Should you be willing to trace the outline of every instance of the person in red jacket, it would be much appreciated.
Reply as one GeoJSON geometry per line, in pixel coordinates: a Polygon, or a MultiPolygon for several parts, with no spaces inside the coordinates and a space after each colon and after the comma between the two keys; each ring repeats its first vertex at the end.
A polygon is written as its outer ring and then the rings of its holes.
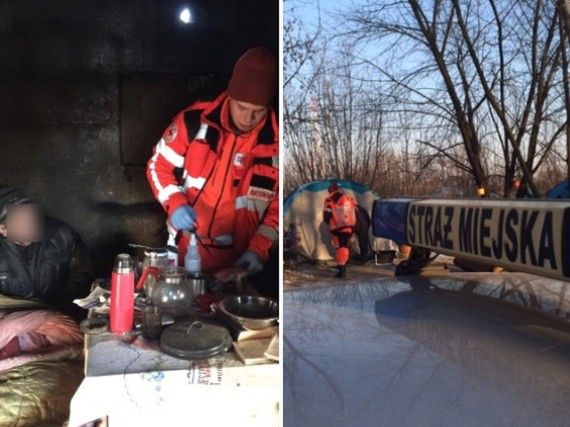
{"type": "Polygon", "coordinates": [[[147,166],[147,177],[154,195],[168,214],[167,224],[171,242],[175,240],[179,251],[179,263],[183,263],[189,240],[188,230],[196,233],[203,272],[212,273],[234,267],[242,267],[250,275],[260,272],[278,238],[279,211],[278,206],[278,122],[276,114],[271,106],[275,96],[278,74],[276,58],[267,48],[257,47],[247,51],[237,62],[227,89],[213,101],[197,102],[176,115],[156,146],[147,166]]]}
{"type": "Polygon", "coordinates": [[[336,261],[338,265],[338,271],[336,276],[342,278],[346,277],[346,266],[350,257],[350,252],[348,246],[351,238],[355,230],[356,222],[357,204],[355,199],[342,191],[336,182],[332,182],[328,189],[329,195],[325,200],[325,206],[323,212],[323,219],[328,226],[332,236],[332,241],[336,254],[336,261]]]}

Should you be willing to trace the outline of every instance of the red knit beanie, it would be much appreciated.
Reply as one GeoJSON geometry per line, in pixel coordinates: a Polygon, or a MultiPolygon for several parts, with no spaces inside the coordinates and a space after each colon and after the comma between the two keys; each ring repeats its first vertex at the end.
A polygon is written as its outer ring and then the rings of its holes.
{"type": "Polygon", "coordinates": [[[268,106],[272,103],[275,93],[278,75],[276,58],[269,49],[262,47],[257,47],[249,50],[242,55],[235,65],[232,76],[227,89],[227,93],[235,100],[262,106],[268,106]]]}

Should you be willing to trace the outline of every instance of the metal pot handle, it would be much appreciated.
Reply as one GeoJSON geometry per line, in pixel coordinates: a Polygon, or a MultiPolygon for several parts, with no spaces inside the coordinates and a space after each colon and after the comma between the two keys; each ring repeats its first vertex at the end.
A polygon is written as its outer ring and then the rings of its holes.
{"type": "Polygon", "coordinates": [[[196,320],[191,323],[186,330],[185,334],[187,335],[189,334],[191,329],[194,328],[202,328],[202,322],[198,320],[196,320]]]}

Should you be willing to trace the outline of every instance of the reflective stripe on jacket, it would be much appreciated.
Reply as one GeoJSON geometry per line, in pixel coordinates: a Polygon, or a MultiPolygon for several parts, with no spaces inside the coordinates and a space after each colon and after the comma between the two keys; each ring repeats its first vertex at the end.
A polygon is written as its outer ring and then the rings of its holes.
{"type": "MultiPolygon", "coordinates": [[[[218,249],[225,247],[230,248],[232,254],[217,266],[215,259],[210,263],[213,267],[224,268],[248,249],[258,254],[265,261],[272,245],[277,241],[279,216],[278,211],[278,126],[276,114],[270,109],[266,118],[251,131],[239,134],[229,130],[229,97],[223,92],[215,101],[196,103],[177,115],[156,146],[147,166],[147,176],[154,195],[170,216],[181,205],[188,204],[195,208],[197,216],[197,233],[206,249],[199,252],[208,258],[208,246],[218,249]]],[[[178,246],[184,252],[186,244],[178,246]]]]}

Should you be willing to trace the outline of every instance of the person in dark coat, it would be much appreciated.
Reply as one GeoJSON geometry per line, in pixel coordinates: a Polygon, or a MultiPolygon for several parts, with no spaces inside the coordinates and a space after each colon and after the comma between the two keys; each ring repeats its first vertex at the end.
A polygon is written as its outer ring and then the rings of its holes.
{"type": "Polygon", "coordinates": [[[85,317],[86,311],[73,304],[74,299],[84,297],[89,293],[91,284],[94,279],[94,267],[87,250],[80,237],[70,226],[53,218],[44,217],[39,206],[35,204],[21,191],[12,187],[0,187],[0,293],[8,296],[39,300],[54,307],[78,320],[85,317]]]}
{"type": "Polygon", "coordinates": [[[355,227],[355,234],[358,239],[361,260],[364,262],[368,261],[371,255],[370,246],[369,230],[371,225],[371,220],[370,216],[365,208],[359,205],[358,204],[356,215],[357,219],[355,227]]]}

